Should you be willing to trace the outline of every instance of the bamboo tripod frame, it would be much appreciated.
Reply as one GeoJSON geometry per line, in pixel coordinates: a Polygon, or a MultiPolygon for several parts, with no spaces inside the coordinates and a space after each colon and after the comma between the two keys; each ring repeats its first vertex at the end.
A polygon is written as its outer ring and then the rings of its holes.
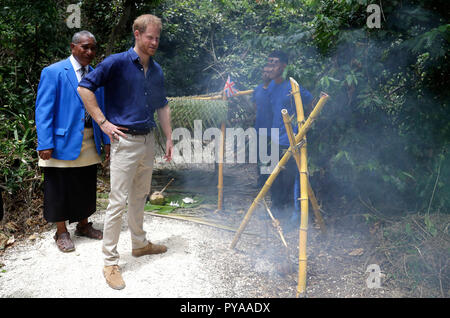
{"type": "Polygon", "coordinates": [[[248,210],[230,246],[233,249],[236,245],[239,238],[249,221],[252,214],[260,202],[264,197],[272,185],[277,176],[293,154],[298,153],[293,157],[299,159],[300,183],[301,192],[300,196],[301,204],[301,221],[299,235],[300,239],[299,246],[299,278],[297,292],[297,297],[305,292],[306,282],[306,245],[308,221],[308,196],[314,197],[313,204],[317,219],[323,232],[325,231],[323,220],[320,214],[316,199],[307,178],[306,136],[306,132],[310,129],[312,124],[322,109],[329,97],[326,93],[322,93],[320,98],[307,120],[304,121],[303,109],[301,104],[301,100],[298,88],[295,81],[290,84],[294,83],[294,87],[292,91],[296,105],[296,109],[302,120],[298,120],[299,127],[298,134],[294,137],[292,130],[292,126],[289,124],[288,134],[290,132],[290,146],[285,154],[278,163],[248,210]],[[305,145],[299,153],[296,147],[300,144],[305,145]]]}
{"type": "MultiPolygon", "coordinates": [[[[305,121],[303,106],[298,83],[291,77],[290,81],[295,103],[297,116],[298,134],[294,135],[291,123],[291,119],[286,109],[282,109],[282,115],[290,143],[288,150],[278,163],[248,210],[230,246],[231,250],[235,247],[240,236],[244,230],[258,204],[264,203],[270,214],[270,211],[265,203],[264,198],[276,178],[293,154],[299,171],[300,183],[300,196],[301,218],[299,233],[299,267],[298,276],[297,297],[305,293],[306,289],[306,279],[307,257],[306,253],[307,241],[308,219],[308,205],[310,201],[314,211],[316,221],[320,227],[322,234],[326,234],[326,229],[316,197],[308,180],[307,161],[306,132],[310,129],[312,124],[320,113],[329,96],[322,92],[319,100],[307,120],[305,121]]],[[[223,165],[225,150],[225,121],[221,125],[221,133],[218,174],[218,204],[216,212],[223,210],[223,165]]],[[[224,92],[220,95],[199,97],[196,98],[210,100],[219,99],[228,100],[224,92]]],[[[239,92],[234,96],[239,96],[253,93],[253,90],[239,92]]],[[[284,244],[286,244],[280,230],[280,235],[284,244]]]]}

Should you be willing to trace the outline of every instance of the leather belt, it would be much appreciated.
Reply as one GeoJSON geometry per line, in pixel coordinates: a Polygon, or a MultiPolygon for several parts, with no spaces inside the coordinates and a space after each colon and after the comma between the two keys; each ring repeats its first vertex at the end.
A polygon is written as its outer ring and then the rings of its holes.
{"type": "Polygon", "coordinates": [[[127,134],[136,135],[145,135],[149,133],[154,129],[152,128],[151,128],[147,130],[137,130],[128,128],[130,129],[126,130],[119,130],[127,134]]]}

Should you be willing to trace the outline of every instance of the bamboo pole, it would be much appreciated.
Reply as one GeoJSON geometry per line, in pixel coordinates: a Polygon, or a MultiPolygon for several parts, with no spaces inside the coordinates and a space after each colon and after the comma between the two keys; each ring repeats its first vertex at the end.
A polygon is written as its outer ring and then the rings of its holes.
{"type": "MultiPolygon", "coordinates": [[[[216,94],[218,95],[208,96],[197,96],[192,99],[207,100],[214,100],[223,99],[223,94],[216,94]]],[[[254,90],[247,90],[245,91],[239,91],[232,96],[232,97],[237,96],[241,96],[245,95],[252,94],[254,90]]]]}
{"type": "Polygon", "coordinates": [[[301,97],[298,83],[291,76],[290,78],[291,90],[293,97],[294,95],[294,100],[296,108],[297,118],[298,130],[299,132],[302,124],[303,124],[305,116],[304,117],[304,112],[303,105],[301,97]]]}
{"type": "MultiPolygon", "coordinates": [[[[220,142],[219,159],[218,180],[218,204],[217,211],[215,212],[221,211],[223,208],[223,166],[225,151],[225,122],[222,122],[221,127],[221,138],[220,142]]],[[[227,97],[224,91],[222,96],[223,100],[227,100],[227,97]]]]}
{"type": "MultiPolygon", "coordinates": [[[[300,130],[301,126],[304,122],[304,111],[300,92],[299,85],[294,78],[290,77],[291,88],[292,94],[294,97],[295,106],[296,106],[298,130],[300,130]]],[[[324,221],[320,212],[320,208],[313,190],[308,179],[308,195],[312,205],[315,217],[315,220],[319,226],[321,230],[322,234],[326,235],[326,229],[324,221]]]]}
{"type": "MultiPolygon", "coordinates": [[[[270,188],[273,182],[289,159],[292,154],[292,146],[288,150],[278,163],[257,196],[248,210],[231,244],[230,249],[235,247],[240,236],[247,224],[250,219],[252,213],[253,213],[260,201],[266,194],[270,188]]],[[[322,92],[320,99],[316,105],[308,118],[305,123],[299,131],[295,138],[295,142],[298,143],[305,136],[307,131],[310,129],[312,124],[320,113],[327,100],[330,97],[326,94],[322,92]]]]}
{"type": "Polygon", "coordinates": [[[248,90],[244,91],[239,91],[232,96],[240,96],[245,95],[252,94],[254,90],[248,90]]]}
{"type": "Polygon", "coordinates": [[[218,183],[218,206],[217,211],[221,211],[223,208],[223,166],[225,147],[225,123],[221,123],[221,136],[220,149],[219,156],[218,183]]]}
{"type": "Polygon", "coordinates": [[[306,144],[306,138],[303,138],[300,151],[294,143],[294,133],[291,124],[291,120],[286,108],[281,111],[291,148],[293,148],[293,155],[296,161],[300,174],[300,189],[301,211],[301,219],[299,235],[299,265],[298,278],[297,297],[305,291],[306,287],[306,277],[307,257],[306,253],[307,241],[308,215],[308,192],[307,185],[308,181],[307,176],[307,167],[306,144]]]}
{"type": "Polygon", "coordinates": [[[306,277],[307,257],[306,253],[307,241],[308,219],[308,187],[307,189],[308,181],[307,158],[307,149],[306,138],[303,138],[304,142],[300,150],[300,198],[301,216],[301,220],[299,232],[299,267],[298,278],[297,297],[305,292],[306,288],[306,277]]]}

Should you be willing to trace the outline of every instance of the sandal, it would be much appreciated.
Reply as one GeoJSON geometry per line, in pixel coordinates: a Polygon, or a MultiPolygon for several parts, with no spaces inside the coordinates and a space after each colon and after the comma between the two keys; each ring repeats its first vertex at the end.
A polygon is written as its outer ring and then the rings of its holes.
{"type": "Polygon", "coordinates": [[[59,249],[63,252],[70,252],[75,250],[75,247],[71,239],[70,238],[70,234],[67,232],[65,232],[59,235],[56,232],[54,238],[59,249]]]}
{"type": "Polygon", "coordinates": [[[90,222],[83,226],[80,226],[80,224],[77,224],[75,235],[80,236],[84,236],[90,238],[99,240],[103,239],[103,235],[102,231],[94,229],[92,225],[92,222],[90,222]]]}

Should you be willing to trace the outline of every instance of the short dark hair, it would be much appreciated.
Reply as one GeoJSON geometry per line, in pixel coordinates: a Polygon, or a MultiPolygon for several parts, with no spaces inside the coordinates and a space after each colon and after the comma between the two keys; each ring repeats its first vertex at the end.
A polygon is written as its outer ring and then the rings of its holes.
{"type": "Polygon", "coordinates": [[[277,58],[283,63],[288,64],[289,61],[288,56],[285,52],[278,50],[271,52],[269,56],[269,57],[276,58],[277,58]]]}
{"type": "Polygon", "coordinates": [[[82,37],[85,37],[92,38],[96,44],[96,40],[95,37],[91,32],[84,30],[82,31],[80,31],[74,34],[72,38],[72,43],[77,44],[80,42],[82,37]]]}

